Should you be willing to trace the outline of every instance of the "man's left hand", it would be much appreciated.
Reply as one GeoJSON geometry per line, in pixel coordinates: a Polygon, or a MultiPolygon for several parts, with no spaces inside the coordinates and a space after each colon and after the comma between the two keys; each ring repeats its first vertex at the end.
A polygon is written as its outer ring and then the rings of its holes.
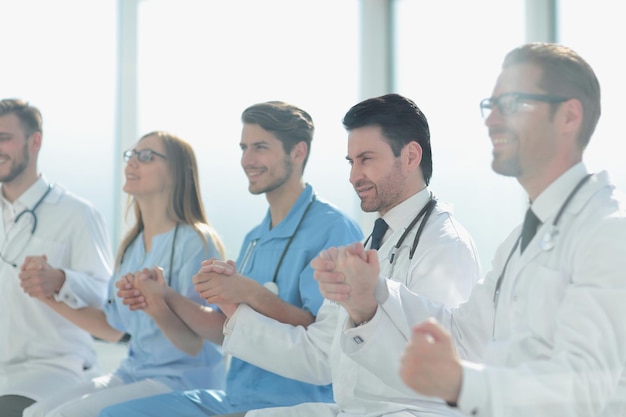
{"type": "Polygon", "coordinates": [[[424,395],[438,397],[450,403],[456,404],[460,393],[462,381],[462,367],[459,359],[456,354],[450,334],[434,319],[430,319],[413,327],[412,336],[401,359],[400,375],[405,384],[414,390],[424,395]]]}

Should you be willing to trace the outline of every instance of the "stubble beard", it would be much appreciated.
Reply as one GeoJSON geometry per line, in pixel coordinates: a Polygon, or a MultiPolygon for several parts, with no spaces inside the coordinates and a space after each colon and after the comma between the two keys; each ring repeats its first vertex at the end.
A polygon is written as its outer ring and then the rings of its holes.
{"type": "Polygon", "coordinates": [[[25,144],[22,151],[22,161],[17,161],[12,163],[9,173],[4,176],[0,176],[0,182],[5,183],[10,183],[22,174],[26,169],[30,161],[30,155],[28,151],[27,145],[25,144]]]}

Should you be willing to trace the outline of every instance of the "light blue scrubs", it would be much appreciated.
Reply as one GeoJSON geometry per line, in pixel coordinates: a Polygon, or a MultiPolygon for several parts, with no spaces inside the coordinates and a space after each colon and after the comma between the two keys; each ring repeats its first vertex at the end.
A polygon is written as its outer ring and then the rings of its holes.
{"type": "MultiPolygon", "coordinates": [[[[276,281],[280,298],[315,315],[323,301],[310,264],[311,260],[328,247],[345,245],[361,240],[363,236],[358,224],[329,203],[315,197],[311,186],[307,185],[286,218],[274,228],[270,229],[271,220],[269,211],[261,224],[249,232],[244,240],[237,264],[241,273],[261,283],[272,281],[280,258],[291,236],[294,236],[280,267],[276,281]]],[[[197,390],[170,393],[132,401],[105,408],[98,417],[137,417],[175,415],[190,417],[202,417],[270,407],[295,405],[304,402],[333,402],[331,385],[317,386],[282,377],[232,357],[227,377],[227,392],[214,390],[197,390]]]]}
{"type": "Polygon", "coordinates": [[[192,276],[200,270],[202,260],[220,256],[209,238],[207,246],[191,226],[180,224],[176,233],[174,229],[153,238],[151,250],[146,254],[142,232],[128,247],[119,270],[109,284],[109,300],[105,306],[106,317],[111,326],[131,335],[128,354],[114,373],[128,383],[150,378],[161,382],[175,390],[181,390],[201,387],[215,389],[223,388],[225,374],[224,359],[219,347],[205,340],[202,351],[197,356],[191,356],[176,348],[160,330],[148,314],[142,311],[131,311],[116,295],[117,289],[114,284],[124,274],[146,268],[150,269],[155,265],[162,267],[168,285],[181,294],[200,304],[206,305],[205,301],[198,296],[192,283],[192,276]],[[173,265],[169,265],[173,250],[173,265]]]}

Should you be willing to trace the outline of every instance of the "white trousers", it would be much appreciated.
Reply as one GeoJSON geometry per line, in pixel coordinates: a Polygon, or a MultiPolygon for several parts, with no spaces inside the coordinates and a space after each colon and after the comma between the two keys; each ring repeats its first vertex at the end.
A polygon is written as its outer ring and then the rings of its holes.
{"type": "Polygon", "coordinates": [[[112,374],[108,374],[73,388],[65,390],[41,400],[24,410],[23,417],[96,417],[101,410],[108,406],[136,399],[171,392],[171,388],[160,382],[148,379],[133,383],[126,384],[119,378],[112,374]]]}
{"type": "Polygon", "coordinates": [[[54,395],[59,391],[78,385],[100,375],[99,371],[95,369],[84,371],[78,361],[61,358],[56,358],[45,360],[33,360],[23,363],[5,365],[0,368],[0,395],[18,395],[38,401],[48,396],[54,395]]]}

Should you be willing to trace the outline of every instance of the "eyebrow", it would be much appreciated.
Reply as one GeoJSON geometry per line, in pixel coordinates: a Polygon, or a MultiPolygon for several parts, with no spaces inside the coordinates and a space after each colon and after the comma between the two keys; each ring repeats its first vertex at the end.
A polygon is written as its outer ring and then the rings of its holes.
{"type": "MultiPolygon", "coordinates": [[[[355,159],[359,159],[367,155],[376,153],[375,151],[367,150],[358,154],[353,158],[355,159]]],[[[346,156],[346,160],[350,161],[354,159],[349,157],[351,156],[346,156]]]]}

